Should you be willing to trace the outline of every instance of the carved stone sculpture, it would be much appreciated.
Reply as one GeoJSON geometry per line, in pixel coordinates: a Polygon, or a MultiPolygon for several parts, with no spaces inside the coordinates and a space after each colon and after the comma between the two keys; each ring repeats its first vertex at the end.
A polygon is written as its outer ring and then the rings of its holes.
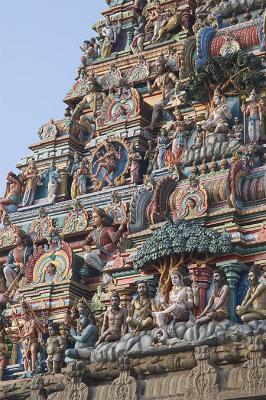
{"type": "Polygon", "coordinates": [[[262,126],[264,115],[263,100],[259,99],[257,95],[256,94],[255,90],[252,90],[248,99],[247,100],[249,104],[247,106],[244,104],[242,105],[241,110],[248,119],[248,133],[249,139],[251,143],[256,143],[259,141],[262,129],[262,126]]]}
{"type": "Polygon", "coordinates": [[[59,327],[57,324],[53,323],[48,328],[48,332],[49,336],[46,342],[46,349],[48,357],[47,358],[47,364],[48,372],[52,374],[56,374],[61,372],[61,368],[63,359],[63,357],[65,350],[65,344],[60,334],[59,327]]]}
{"type": "Polygon", "coordinates": [[[215,287],[210,297],[207,305],[203,312],[198,316],[195,322],[198,326],[199,325],[205,324],[213,320],[216,321],[221,321],[228,318],[229,311],[228,313],[229,299],[229,286],[228,286],[225,274],[221,271],[216,270],[213,275],[214,283],[215,287]]]}
{"type": "Polygon", "coordinates": [[[73,178],[71,186],[71,198],[74,199],[78,196],[86,194],[87,188],[88,168],[87,168],[85,160],[84,161],[76,151],[74,154],[73,162],[72,166],[70,170],[70,174],[73,178]]]}
{"type": "Polygon", "coordinates": [[[95,325],[95,321],[93,316],[88,306],[88,305],[84,299],[80,299],[77,305],[77,309],[79,316],[78,325],[79,331],[77,332],[72,326],[70,330],[70,336],[74,339],[75,343],[74,349],[67,349],[65,353],[65,362],[68,363],[72,362],[75,360],[88,360],[98,338],[98,331],[95,325]]]}
{"type": "Polygon", "coordinates": [[[45,174],[48,178],[48,187],[47,198],[49,202],[54,202],[57,194],[59,184],[61,181],[61,179],[59,171],[57,167],[56,167],[53,162],[52,164],[49,169],[48,169],[44,175],[45,177],[45,174]]]}
{"type": "Polygon", "coordinates": [[[164,168],[166,165],[167,161],[167,157],[170,152],[171,154],[171,150],[170,150],[172,145],[170,139],[168,138],[168,134],[166,129],[164,128],[162,128],[160,134],[160,135],[157,140],[157,144],[158,156],[157,160],[158,168],[164,168]]]}
{"type": "Polygon", "coordinates": [[[30,159],[27,166],[23,172],[21,174],[22,179],[24,184],[23,191],[22,207],[23,206],[28,206],[32,205],[35,199],[36,189],[37,191],[37,185],[40,185],[41,183],[40,175],[35,161],[32,157],[32,159],[30,159]]]}
{"type": "Polygon", "coordinates": [[[140,15],[138,18],[137,22],[134,25],[134,36],[130,47],[133,53],[135,53],[139,51],[143,51],[144,50],[145,32],[146,19],[144,16],[140,15]]]}
{"type": "Polygon", "coordinates": [[[144,281],[137,283],[137,288],[138,296],[136,299],[132,300],[131,307],[129,310],[129,315],[127,318],[127,322],[129,326],[135,333],[139,331],[150,329],[153,327],[152,308],[152,301],[148,294],[148,284],[144,281]]]}
{"type": "Polygon", "coordinates": [[[138,150],[136,146],[132,145],[129,156],[130,168],[130,177],[131,183],[133,183],[138,184],[140,179],[140,163],[142,159],[142,157],[138,150]]]}
{"type": "Polygon", "coordinates": [[[9,172],[6,179],[7,183],[6,187],[6,191],[4,197],[0,199],[0,222],[2,222],[2,219],[6,213],[14,212],[16,211],[20,201],[22,189],[22,185],[20,181],[15,173],[9,172]]]}
{"type": "Polygon", "coordinates": [[[81,50],[83,54],[81,58],[81,64],[78,69],[77,77],[74,79],[78,80],[85,72],[86,67],[91,65],[98,55],[99,47],[98,43],[97,43],[95,38],[91,38],[90,40],[85,40],[81,46],[80,47],[81,50]]]}
{"type": "Polygon", "coordinates": [[[121,26],[119,23],[116,25],[112,24],[109,16],[106,16],[106,21],[104,26],[99,33],[103,39],[103,42],[101,46],[101,56],[102,58],[106,58],[110,56],[112,52],[113,46],[117,41],[118,35],[119,35],[121,30],[121,26]]]}
{"type": "Polygon", "coordinates": [[[111,297],[111,307],[105,313],[101,332],[101,336],[96,344],[96,346],[103,342],[112,342],[119,341],[124,334],[127,333],[127,325],[126,320],[127,312],[126,308],[120,307],[120,297],[118,292],[114,292],[111,297]]]}
{"type": "Polygon", "coordinates": [[[249,288],[246,295],[241,305],[237,306],[236,310],[237,314],[241,317],[242,321],[247,322],[255,320],[266,319],[266,284],[259,281],[261,274],[258,267],[254,266],[249,270],[248,276],[249,288]]]}

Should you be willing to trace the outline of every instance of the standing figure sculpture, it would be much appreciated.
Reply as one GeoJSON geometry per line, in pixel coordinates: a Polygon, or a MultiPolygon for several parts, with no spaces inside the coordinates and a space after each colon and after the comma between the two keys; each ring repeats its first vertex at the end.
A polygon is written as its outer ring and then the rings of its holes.
{"type": "Polygon", "coordinates": [[[71,186],[71,198],[74,199],[78,196],[86,194],[87,188],[88,169],[85,164],[84,159],[83,161],[77,152],[74,153],[73,163],[70,172],[70,174],[73,178],[71,186]]]}
{"type": "Polygon", "coordinates": [[[229,312],[228,308],[229,304],[229,292],[230,290],[227,281],[225,273],[221,271],[217,270],[218,271],[214,271],[213,278],[215,287],[211,294],[207,305],[203,311],[196,319],[195,323],[198,325],[202,325],[207,323],[211,321],[221,321],[228,318],[229,312]]]}
{"type": "Polygon", "coordinates": [[[244,103],[241,107],[241,110],[248,119],[248,133],[249,139],[251,143],[256,143],[259,141],[262,129],[264,114],[263,101],[258,99],[258,98],[254,89],[253,89],[248,99],[247,100],[249,103],[247,107],[244,103]]]}
{"type": "Polygon", "coordinates": [[[154,82],[149,91],[151,95],[156,89],[161,90],[162,96],[162,100],[158,103],[153,106],[153,110],[152,114],[151,123],[146,129],[153,131],[163,109],[169,102],[175,90],[175,87],[178,81],[178,78],[175,73],[169,71],[166,65],[166,61],[163,54],[160,54],[157,59],[156,64],[156,77],[154,82]]]}
{"type": "Polygon", "coordinates": [[[114,44],[117,42],[117,38],[120,33],[121,29],[121,26],[119,22],[117,25],[112,25],[111,20],[109,16],[107,16],[106,19],[105,26],[101,29],[100,34],[104,39],[101,48],[101,56],[102,58],[106,58],[110,56],[111,55],[114,44]]]}
{"type": "Polygon", "coordinates": [[[164,310],[154,313],[158,327],[164,329],[171,320],[173,316],[176,322],[185,322],[189,320],[189,314],[191,309],[192,311],[194,304],[198,304],[198,292],[197,287],[193,287],[193,289],[189,286],[185,285],[183,276],[178,270],[171,273],[172,288],[169,294],[169,302],[163,304],[164,310]]]}
{"type": "Polygon", "coordinates": [[[148,148],[145,153],[144,158],[145,162],[146,160],[148,161],[148,165],[146,173],[147,176],[149,176],[152,174],[153,170],[157,169],[157,165],[158,149],[155,149],[155,145],[153,141],[149,140],[148,144],[148,148]]]}
{"type": "Polygon", "coordinates": [[[98,338],[98,331],[96,326],[94,317],[89,308],[89,307],[84,299],[80,299],[77,305],[77,310],[79,315],[78,322],[78,332],[72,326],[70,332],[70,336],[74,339],[75,343],[74,349],[67,349],[65,353],[65,362],[68,363],[72,362],[75,360],[89,360],[90,354],[94,350],[96,342],[98,338]]]}
{"type": "Polygon", "coordinates": [[[131,306],[128,313],[127,322],[129,326],[135,333],[144,330],[153,329],[153,319],[152,315],[153,303],[152,299],[148,296],[148,287],[147,282],[143,281],[137,283],[137,290],[138,294],[137,298],[132,300],[131,306]]]}
{"type": "Polygon", "coordinates": [[[103,342],[112,342],[119,341],[123,335],[127,333],[127,321],[126,323],[127,312],[126,308],[120,306],[120,297],[118,292],[113,292],[111,298],[111,307],[105,312],[104,317],[103,324],[100,337],[96,344],[96,346],[103,342]]]}
{"type": "Polygon", "coordinates": [[[20,201],[22,189],[22,185],[18,177],[14,173],[10,172],[9,172],[6,179],[7,183],[6,187],[6,191],[4,197],[0,199],[0,223],[5,215],[5,214],[16,211],[19,203],[20,201]]]}
{"type": "Polygon", "coordinates": [[[157,140],[157,144],[158,156],[157,160],[158,168],[164,168],[166,165],[166,163],[167,153],[170,152],[172,151],[170,150],[172,145],[170,139],[168,138],[168,134],[166,129],[164,128],[162,128],[160,134],[160,135],[157,140]]]}
{"type": "Polygon", "coordinates": [[[37,185],[41,185],[41,181],[38,169],[35,161],[32,157],[32,159],[30,159],[27,166],[23,172],[22,172],[21,176],[24,183],[24,192],[22,202],[22,206],[28,206],[32,205],[35,199],[36,189],[37,191],[37,185]]]}
{"type": "Polygon", "coordinates": [[[81,100],[74,110],[72,114],[72,118],[77,121],[84,131],[93,137],[94,137],[95,133],[95,121],[99,113],[103,103],[106,97],[105,93],[101,91],[101,88],[93,76],[86,81],[87,93],[85,97],[81,100]],[[88,111],[90,114],[82,114],[83,110],[88,111]]]}
{"type": "Polygon", "coordinates": [[[33,253],[33,248],[31,239],[22,229],[18,228],[14,234],[14,245],[15,245],[14,249],[9,252],[7,258],[7,263],[3,270],[6,281],[7,288],[10,293],[10,297],[13,297],[16,291],[17,287],[13,282],[21,277],[25,270],[26,265],[29,258],[33,253]]]}
{"type": "Polygon", "coordinates": [[[258,267],[254,266],[249,270],[248,276],[249,288],[245,297],[241,305],[237,306],[236,310],[237,314],[241,317],[242,321],[249,322],[255,320],[259,320],[266,319],[266,284],[260,281],[261,273],[258,267]]]}
{"type": "Polygon", "coordinates": [[[140,15],[138,18],[137,22],[133,25],[134,30],[134,34],[132,42],[130,47],[133,53],[139,52],[144,50],[145,32],[146,19],[144,16],[140,15]]]}
{"type": "Polygon", "coordinates": [[[47,197],[48,201],[53,202],[55,200],[59,184],[61,181],[61,179],[59,171],[53,162],[52,164],[45,174],[44,176],[48,176],[48,190],[47,197]]]}
{"type": "Polygon", "coordinates": [[[102,180],[103,182],[107,182],[108,186],[110,187],[114,186],[114,182],[112,180],[110,176],[112,174],[116,171],[118,164],[118,162],[121,158],[121,148],[119,148],[118,153],[115,149],[114,145],[111,143],[106,143],[105,148],[106,151],[105,154],[97,159],[94,165],[98,163],[97,169],[94,175],[94,179],[98,179],[100,172],[103,172],[104,176],[103,174],[102,180]]]}
{"type": "Polygon", "coordinates": [[[115,254],[116,254],[118,250],[117,245],[124,232],[125,223],[122,222],[119,228],[117,229],[112,226],[113,221],[111,217],[103,210],[95,206],[92,216],[95,229],[86,237],[85,242],[84,249],[86,252],[84,256],[84,259],[88,267],[93,268],[101,272],[108,261],[110,261],[115,254]],[[96,245],[96,251],[91,252],[91,245],[96,245]]]}
{"type": "Polygon", "coordinates": [[[133,145],[130,151],[129,157],[130,165],[130,177],[131,183],[133,183],[138,184],[140,179],[140,163],[142,159],[142,157],[138,150],[136,146],[133,145]]]}
{"type": "Polygon", "coordinates": [[[52,374],[56,374],[61,372],[61,370],[62,362],[65,350],[65,343],[63,339],[60,334],[59,327],[57,324],[54,323],[49,326],[48,327],[48,332],[49,336],[46,342],[47,360],[47,365],[48,373],[52,374]]]}

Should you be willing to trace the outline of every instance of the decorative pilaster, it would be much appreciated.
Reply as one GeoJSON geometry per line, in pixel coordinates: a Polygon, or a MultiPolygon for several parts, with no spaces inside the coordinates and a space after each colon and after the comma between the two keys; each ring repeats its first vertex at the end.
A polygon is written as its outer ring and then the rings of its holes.
{"type": "Polygon", "coordinates": [[[60,171],[61,181],[60,188],[60,192],[58,196],[56,196],[65,199],[67,198],[68,190],[68,176],[69,176],[65,168],[61,170],[60,171]]]}
{"type": "Polygon", "coordinates": [[[241,273],[249,268],[244,264],[243,264],[236,260],[229,260],[224,262],[216,264],[218,269],[220,269],[225,272],[229,286],[230,290],[230,297],[229,312],[230,320],[233,322],[237,321],[236,320],[236,315],[235,310],[237,305],[236,298],[236,293],[237,285],[239,281],[241,273]]]}
{"type": "Polygon", "coordinates": [[[204,309],[206,305],[206,294],[208,287],[209,289],[210,283],[212,278],[213,270],[205,264],[197,265],[199,264],[192,264],[188,266],[193,282],[198,286],[199,290],[199,305],[193,309],[193,314],[197,316],[201,314],[204,309]]]}

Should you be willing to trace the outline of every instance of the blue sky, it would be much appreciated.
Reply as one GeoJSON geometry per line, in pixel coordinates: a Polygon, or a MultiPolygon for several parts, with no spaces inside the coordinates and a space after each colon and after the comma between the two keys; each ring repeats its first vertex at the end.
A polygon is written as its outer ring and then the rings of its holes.
{"type": "Polygon", "coordinates": [[[73,84],[77,68],[80,63],[81,52],[79,48],[84,39],[88,39],[94,35],[91,26],[101,18],[100,12],[107,8],[105,0],[0,0],[0,198],[5,192],[5,177],[8,171],[17,171],[15,165],[24,156],[30,154],[28,145],[39,142],[37,132],[40,126],[50,118],[59,119],[63,116],[65,105],[62,100],[73,84]]]}

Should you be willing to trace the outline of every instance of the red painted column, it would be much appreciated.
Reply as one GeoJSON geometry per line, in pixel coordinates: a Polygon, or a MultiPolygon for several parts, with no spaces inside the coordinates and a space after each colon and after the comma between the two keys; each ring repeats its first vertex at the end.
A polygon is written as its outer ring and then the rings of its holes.
{"type": "Polygon", "coordinates": [[[212,279],[213,271],[206,263],[202,264],[193,264],[189,265],[189,272],[190,272],[193,283],[197,285],[199,289],[198,288],[199,298],[199,303],[198,307],[194,307],[193,310],[193,314],[196,316],[200,315],[204,309],[206,305],[206,294],[207,290],[209,287],[212,279]]]}

